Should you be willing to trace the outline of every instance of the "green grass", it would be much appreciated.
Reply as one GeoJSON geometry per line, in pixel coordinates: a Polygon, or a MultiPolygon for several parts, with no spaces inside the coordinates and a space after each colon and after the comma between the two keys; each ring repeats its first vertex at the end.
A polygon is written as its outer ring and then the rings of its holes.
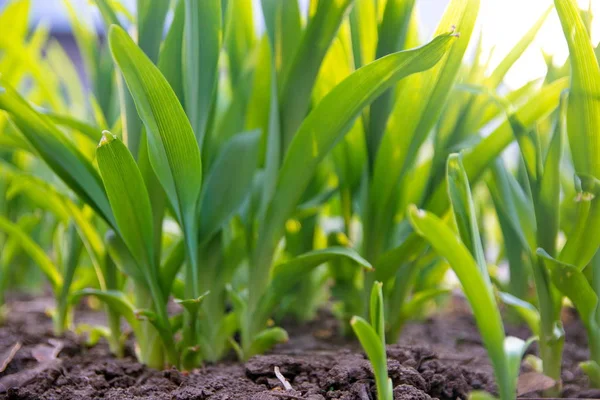
{"type": "Polygon", "coordinates": [[[564,335],[560,314],[566,297],[578,310],[590,338],[590,359],[581,365],[593,385],[600,386],[600,260],[598,250],[600,167],[599,48],[592,45],[588,30],[590,13],[579,10],[574,0],[556,0],[493,69],[476,34],[480,0],[451,0],[431,38],[424,40],[416,13],[417,0],[312,0],[306,16],[296,1],[262,0],[257,10],[250,0],[140,1],[133,15],[117,1],[98,0],[76,12],[70,0],[64,0],[89,84],[85,86],[72,61],[43,24],[28,32],[29,0],[12,0],[0,12],[0,21],[14,26],[0,42],[0,300],[7,288],[35,274],[53,289],[55,333],[87,330],[106,337],[114,354],[123,355],[122,318],[134,333],[138,360],[158,369],[170,365],[185,369],[220,360],[232,351],[243,361],[289,338],[278,322],[288,316],[310,321],[320,307],[331,306],[346,333],[354,330],[373,364],[378,398],[391,399],[393,388],[386,375],[385,344],[397,340],[406,322],[443,308],[451,288],[445,277],[452,270],[469,302],[494,369],[501,399],[514,399],[521,356],[529,343],[504,335],[505,318],[527,324],[539,342],[543,373],[557,381],[549,396],[559,393],[564,335]],[[509,91],[502,86],[504,79],[552,13],[558,13],[571,56],[564,66],[549,65],[546,78],[509,91]],[[108,327],[75,326],[71,310],[85,295],[99,298],[108,316],[108,327]],[[103,41],[88,20],[94,7],[100,10],[108,36],[103,41]],[[519,150],[516,158],[502,157],[513,142],[519,150]],[[254,25],[257,12],[264,14],[264,33],[254,25]],[[166,307],[173,299],[182,311],[169,315],[166,307]],[[509,270],[507,280],[496,274],[497,266],[509,270]],[[474,57],[465,55],[472,44],[474,57]]]}

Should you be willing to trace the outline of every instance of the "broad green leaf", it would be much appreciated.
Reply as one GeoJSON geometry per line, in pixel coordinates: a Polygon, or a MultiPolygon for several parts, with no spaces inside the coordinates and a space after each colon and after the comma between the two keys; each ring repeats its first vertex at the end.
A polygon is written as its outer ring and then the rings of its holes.
{"type": "Polygon", "coordinates": [[[495,300],[492,290],[469,251],[447,225],[434,215],[428,212],[412,206],[409,210],[409,216],[412,226],[420,236],[424,237],[438,254],[446,259],[457,276],[471,307],[488,354],[492,363],[502,399],[514,398],[516,376],[510,375],[508,362],[504,350],[505,334],[500,312],[495,300]]]}
{"type": "Polygon", "coordinates": [[[268,209],[259,234],[260,245],[254,256],[254,269],[251,274],[251,288],[255,288],[256,294],[251,293],[251,302],[259,299],[252,296],[260,294],[265,286],[274,249],[283,229],[285,221],[291,214],[301,197],[319,163],[343,136],[352,125],[354,119],[362,109],[388,88],[407,75],[429,68],[442,57],[454,37],[450,34],[437,37],[429,44],[415,50],[396,53],[385,57],[368,65],[353,73],[328,94],[307,117],[295,136],[281,168],[276,189],[268,209]]]}
{"type": "Polygon", "coordinates": [[[44,116],[35,111],[15,90],[0,79],[0,108],[8,112],[15,124],[40,156],[63,181],[89,204],[110,224],[114,224],[114,219],[99,175],[89,160],[57,129],[55,125],[44,116]]]}
{"type": "Polygon", "coordinates": [[[202,241],[207,241],[231,216],[241,205],[248,195],[258,163],[260,132],[254,131],[236,135],[227,142],[212,167],[206,179],[200,199],[200,237],[202,241]]]}
{"type": "Polygon", "coordinates": [[[218,73],[218,62],[222,38],[222,29],[221,0],[185,0],[185,18],[184,49],[183,53],[184,65],[183,76],[186,111],[195,134],[198,145],[201,149],[209,122],[210,115],[216,93],[218,73]]]}
{"type": "Polygon", "coordinates": [[[469,181],[462,162],[461,155],[454,153],[448,158],[447,165],[447,173],[448,191],[455,221],[463,244],[467,247],[479,266],[480,272],[485,279],[490,283],[488,271],[478,226],[478,220],[471,192],[469,181]]]}
{"type": "Polygon", "coordinates": [[[59,290],[63,282],[63,280],[60,272],[56,266],[41,247],[30,238],[27,232],[23,231],[23,229],[3,216],[0,216],[0,230],[17,239],[22,249],[38,266],[50,283],[55,291],[59,290]]]}
{"type": "Polygon", "coordinates": [[[162,74],[133,42],[124,30],[113,25],[109,33],[109,43],[114,58],[122,73],[134,99],[139,113],[146,129],[150,162],[167,196],[184,231],[189,255],[192,259],[190,269],[192,274],[190,284],[197,285],[198,279],[196,267],[197,247],[196,215],[198,198],[200,193],[202,176],[200,151],[189,121],[175,94],[162,74]]]}
{"type": "Polygon", "coordinates": [[[354,316],[350,322],[352,329],[353,329],[370,361],[375,375],[377,387],[377,397],[381,400],[393,400],[393,394],[391,386],[388,382],[387,359],[385,347],[383,343],[374,328],[366,321],[360,317],[354,316]]]}
{"type": "Polygon", "coordinates": [[[150,280],[156,280],[158,275],[154,261],[153,231],[152,214],[149,196],[141,174],[130,152],[122,142],[109,132],[105,131],[97,150],[97,158],[99,167],[120,235],[143,272],[150,286],[150,280]]]}
{"type": "Polygon", "coordinates": [[[312,89],[316,79],[323,59],[352,1],[348,0],[319,1],[315,16],[309,21],[288,71],[285,71],[280,93],[282,135],[283,141],[282,148],[285,153],[298,129],[304,119],[309,108],[312,89]]]}

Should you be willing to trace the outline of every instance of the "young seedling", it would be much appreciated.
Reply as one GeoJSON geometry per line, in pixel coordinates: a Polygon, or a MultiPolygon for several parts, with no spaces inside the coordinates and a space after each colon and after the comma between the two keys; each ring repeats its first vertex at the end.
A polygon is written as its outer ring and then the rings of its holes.
{"type": "Polygon", "coordinates": [[[370,323],[359,316],[354,316],[350,322],[351,326],[359,340],[371,363],[376,383],[377,398],[380,400],[393,400],[393,387],[392,380],[388,376],[385,331],[385,321],[382,286],[381,282],[375,282],[372,287],[370,299],[370,323]]]}
{"type": "Polygon", "coordinates": [[[454,221],[458,230],[458,235],[440,219],[431,213],[411,206],[409,210],[410,221],[416,232],[427,240],[435,252],[446,259],[457,276],[472,310],[479,330],[493,366],[501,400],[512,400],[516,398],[516,386],[522,356],[532,340],[526,341],[513,337],[505,337],[503,324],[485,259],[468,178],[460,156],[454,153],[448,158],[447,169],[448,193],[452,206],[454,221]]]}

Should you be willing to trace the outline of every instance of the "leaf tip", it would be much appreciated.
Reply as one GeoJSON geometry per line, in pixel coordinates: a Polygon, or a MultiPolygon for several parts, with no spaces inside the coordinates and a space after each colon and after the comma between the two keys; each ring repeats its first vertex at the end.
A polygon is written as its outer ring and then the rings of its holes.
{"type": "Polygon", "coordinates": [[[110,143],[114,140],[117,139],[116,135],[115,135],[110,132],[106,130],[105,129],[102,133],[102,137],[98,145],[98,147],[101,147],[110,143]]]}

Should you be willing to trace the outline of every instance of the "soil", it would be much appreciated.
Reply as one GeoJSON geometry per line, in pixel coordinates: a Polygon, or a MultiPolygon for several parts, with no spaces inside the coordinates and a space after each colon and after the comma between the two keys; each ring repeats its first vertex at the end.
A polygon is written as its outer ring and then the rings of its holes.
{"type": "MultiPolygon", "coordinates": [[[[289,399],[320,399],[361,400],[377,399],[370,364],[356,343],[337,337],[337,323],[324,311],[316,321],[304,325],[286,324],[291,340],[277,347],[269,354],[255,357],[244,364],[229,362],[206,366],[186,374],[173,370],[157,371],[138,364],[131,355],[122,359],[112,358],[105,343],[87,348],[82,338],[71,334],[58,338],[52,337],[50,320],[45,313],[49,299],[19,299],[9,302],[10,311],[4,325],[0,329],[0,371],[0,400],[99,399],[173,399],[177,400],[230,399],[274,400],[289,399]],[[287,391],[274,374],[276,366],[293,389],[287,391]],[[58,347],[60,351],[58,358],[52,358],[51,352],[58,347]]],[[[394,382],[394,399],[428,400],[432,398],[445,399],[466,399],[471,390],[495,391],[491,369],[473,320],[459,300],[459,305],[441,315],[407,325],[398,344],[387,347],[389,373],[394,382]]],[[[574,398],[600,398],[600,390],[589,389],[586,376],[577,368],[577,363],[587,358],[585,331],[574,314],[568,312],[565,318],[567,336],[563,377],[564,387],[562,396],[574,398]]],[[[90,323],[102,321],[102,313],[80,309],[76,320],[90,323]]],[[[514,329],[510,334],[526,337],[528,333],[523,329],[514,329]]],[[[530,373],[528,367],[523,366],[523,374],[530,373]]],[[[529,397],[539,397],[539,393],[532,392],[529,397]]]]}

